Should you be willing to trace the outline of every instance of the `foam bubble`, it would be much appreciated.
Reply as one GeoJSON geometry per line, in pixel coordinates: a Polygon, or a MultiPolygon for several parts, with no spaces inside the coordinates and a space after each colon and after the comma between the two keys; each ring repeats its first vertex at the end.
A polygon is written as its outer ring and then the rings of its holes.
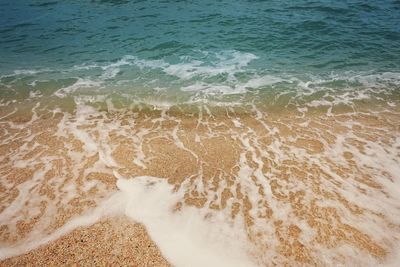
{"type": "Polygon", "coordinates": [[[150,235],[157,244],[169,262],[176,266],[255,266],[254,264],[243,251],[243,248],[237,247],[238,240],[243,240],[242,246],[246,243],[244,236],[239,236],[240,231],[235,231],[234,226],[230,226],[217,218],[205,219],[200,210],[193,208],[186,208],[180,211],[173,211],[176,203],[182,198],[182,194],[178,192],[173,193],[173,186],[169,185],[165,179],[145,176],[147,177],[136,177],[129,180],[119,179],[117,185],[124,196],[126,202],[125,213],[135,220],[145,224],[150,235]]]}
{"type": "Polygon", "coordinates": [[[69,94],[71,94],[78,90],[82,88],[89,88],[98,87],[102,85],[102,82],[100,81],[95,81],[86,79],[78,78],[76,82],[73,84],[69,86],[58,89],[54,94],[56,96],[62,98],[66,97],[69,94]]]}

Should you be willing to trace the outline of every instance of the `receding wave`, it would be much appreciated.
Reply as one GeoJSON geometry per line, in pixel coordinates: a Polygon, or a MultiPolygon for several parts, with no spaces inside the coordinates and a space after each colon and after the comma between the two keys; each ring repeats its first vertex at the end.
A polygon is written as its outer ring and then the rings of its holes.
{"type": "Polygon", "coordinates": [[[5,193],[0,203],[0,259],[18,260],[18,256],[55,240],[77,228],[91,225],[105,218],[122,215],[144,224],[168,261],[177,266],[285,265],[364,265],[391,264],[398,261],[400,218],[399,194],[400,120],[400,74],[396,72],[278,73],[257,70],[257,55],[235,51],[225,51],[218,53],[197,51],[195,56],[159,60],[145,59],[129,55],[112,62],[93,62],[62,69],[41,68],[29,70],[16,70],[0,77],[0,157],[1,189],[5,193]],[[186,257],[196,251],[200,256],[186,257]]]}

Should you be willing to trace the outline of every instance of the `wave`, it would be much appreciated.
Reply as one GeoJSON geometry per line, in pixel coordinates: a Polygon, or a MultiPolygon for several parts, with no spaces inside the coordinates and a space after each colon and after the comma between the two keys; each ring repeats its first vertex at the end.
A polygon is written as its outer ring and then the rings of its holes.
{"type": "Polygon", "coordinates": [[[379,72],[374,70],[359,72],[354,71],[322,73],[280,72],[269,71],[252,63],[259,58],[253,54],[231,50],[218,52],[198,51],[196,56],[183,56],[176,59],[145,59],[132,55],[126,55],[114,61],[102,63],[98,62],[89,62],[63,69],[54,69],[44,68],[16,70],[0,77],[0,85],[7,87],[17,87],[22,85],[30,87],[35,96],[40,95],[40,81],[52,81],[61,83],[53,93],[56,97],[64,97],[68,95],[80,94],[83,89],[92,89],[101,90],[101,94],[122,93],[135,95],[140,88],[150,94],[166,94],[177,91],[195,96],[200,95],[204,97],[212,96],[239,95],[256,92],[278,96],[284,94],[290,94],[296,99],[308,99],[308,106],[314,106],[318,103],[348,103],[355,100],[367,99],[372,97],[398,94],[400,83],[400,72],[379,72]],[[66,85],[65,82],[58,82],[66,79],[73,79],[75,82],[66,85]]]}

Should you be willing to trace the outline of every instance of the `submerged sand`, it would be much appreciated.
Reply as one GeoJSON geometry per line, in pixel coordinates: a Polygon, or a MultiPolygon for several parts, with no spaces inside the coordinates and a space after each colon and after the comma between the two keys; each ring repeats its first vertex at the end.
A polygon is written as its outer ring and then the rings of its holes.
{"type": "MultiPolygon", "coordinates": [[[[395,108],[365,108],[357,112],[316,109],[271,112],[255,105],[244,107],[215,107],[204,105],[189,108],[145,106],[128,111],[115,111],[101,112],[87,105],[81,105],[72,113],[56,110],[41,109],[40,105],[33,105],[32,112],[20,112],[21,108],[7,106],[1,109],[0,150],[1,201],[0,212],[1,265],[93,265],[169,266],[164,256],[174,264],[170,243],[154,243],[146,232],[146,214],[128,220],[116,212],[105,216],[101,215],[83,225],[71,223],[74,219],[89,213],[121,189],[117,180],[151,176],[167,182],[178,196],[170,210],[172,217],[194,207],[207,220],[218,217],[227,224],[221,228],[241,231],[238,246],[254,264],[262,266],[285,265],[369,265],[390,263],[399,249],[400,231],[399,177],[400,169],[400,112],[395,108]],[[46,242],[39,242],[60,229],[65,229],[46,242]],[[143,226],[131,220],[143,218],[143,226]],[[15,247],[19,250],[6,250],[15,247]]],[[[153,226],[149,226],[151,236],[160,241],[153,226]]],[[[218,241],[223,243],[233,241],[222,234],[218,241]]]]}

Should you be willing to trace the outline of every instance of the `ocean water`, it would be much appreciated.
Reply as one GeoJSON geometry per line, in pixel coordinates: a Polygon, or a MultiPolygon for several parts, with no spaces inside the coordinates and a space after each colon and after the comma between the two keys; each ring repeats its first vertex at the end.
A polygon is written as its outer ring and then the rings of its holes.
{"type": "MultiPolygon", "coordinates": [[[[90,237],[90,225],[115,216],[123,216],[143,224],[165,258],[176,266],[400,266],[400,2],[396,0],[370,1],[207,1],[99,1],[20,1],[0,0],[0,256],[1,264],[22,265],[21,257],[43,258],[37,248],[50,246],[63,235],[73,235],[76,227],[83,227],[90,237]]],[[[111,262],[115,254],[104,256],[111,262]]]]}
{"type": "Polygon", "coordinates": [[[88,87],[93,89],[106,88],[106,92],[135,94],[140,91],[170,95],[185,91],[193,94],[235,94],[255,90],[268,91],[289,89],[298,90],[303,85],[328,89],[356,88],[377,85],[398,86],[400,62],[400,5],[398,1],[335,1],[242,1],[234,3],[230,1],[68,1],[4,1],[0,2],[0,67],[2,94],[11,85],[26,91],[37,91],[36,84],[49,87],[45,93],[50,94],[63,87],[73,86],[69,91],[89,91],[88,87]]]}

